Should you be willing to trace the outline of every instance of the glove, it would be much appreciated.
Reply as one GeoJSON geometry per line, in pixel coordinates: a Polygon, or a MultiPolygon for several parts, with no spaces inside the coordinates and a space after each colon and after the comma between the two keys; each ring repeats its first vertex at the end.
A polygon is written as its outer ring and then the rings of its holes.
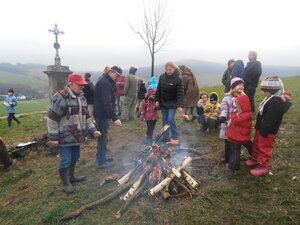
{"type": "Polygon", "coordinates": [[[220,116],[222,117],[219,117],[219,123],[225,123],[226,122],[226,118],[224,116],[220,116]]]}

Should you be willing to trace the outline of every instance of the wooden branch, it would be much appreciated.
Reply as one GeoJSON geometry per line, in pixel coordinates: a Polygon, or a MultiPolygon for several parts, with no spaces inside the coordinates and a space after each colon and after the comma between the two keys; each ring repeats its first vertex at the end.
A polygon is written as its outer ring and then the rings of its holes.
{"type": "Polygon", "coordinates": [[[116,214],[115,217],[118,219],[120,219],[122,215],[126,212],[128,208],[134,200],[134,199],[138,198],[142,193],[143,195],[143,192],[146,188],[148,184],[148,182],[144,182],[137,190],[134,194],[130,196],[124,204],[116,214]]]}
{"type": "Polygon", "coordinates": [[[117,197],[124,192],[130,188],[130,187],[133,183],[133,181],[127,183],[124,185],[120,186],[113,192],[109,194],[103,198],[99,200],[95,201],[84,206],[79,209],[72,212],[62,217],[60,220],[67,220],[75,217],[80,215],[82,213],[87,210],[90,210],[97,207],[97,206],[102,205],[112,200],[117,197]]]}

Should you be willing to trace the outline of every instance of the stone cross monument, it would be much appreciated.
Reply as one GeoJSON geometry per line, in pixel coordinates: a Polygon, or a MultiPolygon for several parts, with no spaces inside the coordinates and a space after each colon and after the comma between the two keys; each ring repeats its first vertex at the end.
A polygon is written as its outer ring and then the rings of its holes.
{"type": "Polygon", "coordinates": [[[67,83],[67,79],[68,75],[72,73],[72,71],[70,71],[68,66],[62,66],[61,64],[61,60],[60,58],[58,49],[60,48],[60,44],[58,42],[58,36],[64,34],[64,32],[58,29],[58,25],[56,24],[55,24],[53,29],[48,30],[49,32],[54,34],[55,36],[55,42],[53,45],[56,51],[54,65],[49,65],[44,73],[48,75],[49,85],[49,100],[51,100],[52,96],[58,91],[64,88],[67,83]]]}

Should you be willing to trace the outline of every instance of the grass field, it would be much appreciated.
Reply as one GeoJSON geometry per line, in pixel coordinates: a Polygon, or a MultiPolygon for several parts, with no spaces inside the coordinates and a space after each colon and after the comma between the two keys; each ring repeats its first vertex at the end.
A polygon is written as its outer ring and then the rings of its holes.
{"type": "MultiPolygon", "coordinates": [[[[64,223],[59,221],[60,217],[79,208],[83,205],[102,197],[114,186],[109,184],[106,188],[99,188],[99,181],[105,176],[117,171],[98,171],[90,162],[94,161],[96,141],[92,140],[82,147],[81,158],[78,164],[78,171],[88,175],[88,181],[76,186],[77,192],[73,195],[66,195],[61,191],[57,171],[58,157],[50,156],[42,151],[31,153],[23,159],[19,159],[16,168],[9,172],[5,173],[0,169],[0,196],[0,224],[6,225],[59,224],[81,225],[112,224],[122,225],[127,224],[174,224],[186,225],[201,224],[242,225],[246,224],[269,225],[298,225],[300,220],[300,134],[300,77],[284,78],[285,88],[293,91],[293,106],[285,116],[280,129],[275,149],[272,170],[273,175],[258,177],[254,177],[249,174],[249,168],[244,167],[244,162],[248,157],[246,153],[242,153],[241,170],[235,173],[229,172],[219,161],[223,154],[223,142],[218,137],[218,133],[193,137],[196,142],[208,150],[206,158],[214,172],[210,175],[204,176],[199,191],[200,196],[191,200],[189,197],[166,201],[145,196],[134,202],[132,206],[120,221],[114,217],[116,211],[120,206],[118,199],[106,205],[87,212],[80,216],[64,223]]],[[[127,154],[138,153],[133,151],[135,145],[144,138],[145,124],[137,120],[126,124],[121,128],[111,127],[110,135],[113,141],[109,143],[109,152],[117,159],[116,163],[120,163],[127,154]],[[133,144],[128,149],[122,142],[133,144]]],[[[10,148],[15,142],[31,140],[46,133],[46,127],[43,121],[43,114],[22,117],[22,124],[13,126],[11,130],[6,129],[5,120],[0,121],[0,134],[10,148]]],[[[197,134],[198,123],[183,123],[178,116],[177,121],[179,130],[182,135],[184,130],[190,130],[194,132],[189,136],[197,134]]],[[[217,91],[222,99],[223,86],[203,88],[205,92],[217,91]]],[[[261,91],[257,90],[257,103],[263,99],[261,91]]],[[[183,135],[188,142],[189,135],[183,135]]],[[[42,107],[46,107],[47,99],[44,103],[42,107]]]]}
{"type": "MultiPolygon", "coordinates": [[[[18,101],[18,109],[17,114],[30,113],[34,112],[47,111],[48,109],[49,99],[38,99],[36,100],[30,100],[22,101],[18,101]]],[[[1,103],[0,112],[0,117],[7,116],[7,114],[6,107],[2,104],[1,103]]]]}

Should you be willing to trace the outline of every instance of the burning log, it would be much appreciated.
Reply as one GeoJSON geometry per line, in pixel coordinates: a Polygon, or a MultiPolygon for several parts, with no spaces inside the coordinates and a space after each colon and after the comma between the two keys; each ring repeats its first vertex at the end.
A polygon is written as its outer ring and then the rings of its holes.
{"type": "Polygon", "coordinates": [[[195,189],[199,186],[199,182],[184,169],[190,164],[193,159],[190,157],[186,157],[178,167],[175,166],[175,160],[179,160],[173,156],[172,148],[167,147],[165,149],[156,144],[162,135],[168,128],[168,126],[163,128],[153,144],[146,149],[142,151],[137,160],[133,160],[138,163],[117,181],[119,185],[115,191],[101,199],[93,202],[61,218],[61,220],[69,219],[79,215],[83,212],[104,204],[125,193],[124,197],[121,197],[123,204],[115,216],[119,220],[135,199],[142,195],[149,194],[151,197],[158,193],[166,200],[171,197],[178,197],[188,193],[190,196],[197,195],[195,189]]]}
{"type": "MultiPolygon", "coordinates": [[[[173,173],[168,177],[166,178],[160,183],[150,190],[149,194],[152,196],[157,193],[170,184],[176,175],[173,173]]],[[[192,158],[191,157],[187,157],[178,169],[177,167],[177,170],[180,171],[184,169],[192,160],[192,158]]]]}
{"type": "Polygon", "coordinates": [[[184,170],[182,171],[184,179],[188,182],[191,187],[195,189],[199,186],[199,183],[190,175],[185,171],[184,170]]]}
{"type": "Polygon", "coordinates": [[[117,181],[119,185],[122,185],[128,182],[134,170],[133,168],[132,170],[131,170],[122,177],[117,181]]]}

